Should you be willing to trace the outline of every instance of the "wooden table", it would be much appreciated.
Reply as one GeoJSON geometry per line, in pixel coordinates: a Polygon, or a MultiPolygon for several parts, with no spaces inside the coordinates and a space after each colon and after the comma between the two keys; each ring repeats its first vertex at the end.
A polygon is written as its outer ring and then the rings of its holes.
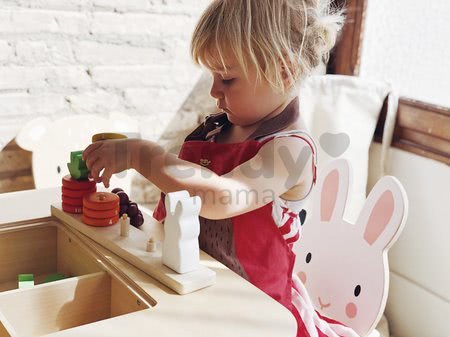
{"type": "MultiPolygon", "coordinates": [[[[296,321],[288,310],[251,284],[202,251],[200,257],[202,265],[216,272],[216,284],[188,294],[180,295],[96,242],[50,215],[50,205],[60,202],[60,188],[0,194],[0,246],[2,237],[22,235],[30,241],[30,248],[41,232],[49,237],[57,232],[55,245],[58,252],[58,268],[70,270],[74,277],[52,283],[38,285],[31,289],[6,290],[0,293],[0,336],[30,336],[30,331],[36,331],[35,335],[84,337],[175,336],[207,336],[292,337],[296,335],[296,321]],[[95,296],[106,299],[106,304],[97,306],[108,311],[97,315],[115,316],[59,331],[67,318],[74,315],[73,310],[66,316],[68,301],[78,308],[79,303],[87,308],[96,307],[98,302],[91,302],[95,296]],[[110,289],[106,297],[102,297],[100,289],[110,289]],[[37,326],[33,329],[26,327],[28,322],[37,326]],[[46,322],[47,326],[40,326],[41,320],[46,322]],[[80,272],[74,271],[76,264],[79,268],[80,272]],[[13,321],[22,322],[13,326],[13,321]],[[53,320],[53,315],[59,319],[53,320]],[[93,293],[85,294],[88,290],[93,293]]],[[[149,212],[145,212],[145,222],[142,229],[146,234],[162,237],[162,225],[152,219],[149,212]]],[[[17,245],[8,239],[2,246],[17,250],[17,245]]],[[[42,251],[49,245],[44,244],[42,251]]]]}

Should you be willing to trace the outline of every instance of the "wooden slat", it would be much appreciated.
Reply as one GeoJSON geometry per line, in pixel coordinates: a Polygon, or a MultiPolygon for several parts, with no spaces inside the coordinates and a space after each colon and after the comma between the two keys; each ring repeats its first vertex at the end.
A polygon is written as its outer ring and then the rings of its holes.
{"type": "Polygon", "coordinates": [[[401,149],[421,156],[441,162],[445,164],[450,165],[450,156],[444,156],[436,153],[426,148],[422,148],[416,144],[410,143],[406,141],[395,141],[392,145],[393,147],[401,149]]]}
{"type": "Polygon", "coordinates": [[[32,153],[24,150],[18,146],[14,139],[0,152],[0,193],[4,193],[9,192],[33,189],[35,188],[34,181],[32,174],[32,153]]]}
{"type": "Polygon", "coordinates": [[[443,156],[450,155],[450,141],[446,140],[426,134],[405,128],[401,128],[398,132],[399,138],[402,141],[406,141],[412,144],[415,144],[424,148],[425,149],[432,149],[436,154],[440,154],[443,156]]]}
{"type": "MultiPolygon", "coordinates": [[[[442,162],[450,166],[450,109],[406,98],[400,98],[399,105],[393,140],[391,146],[420,155],[421,156],[442,162]]],[[[386,116],[386,104],[384,104],[375,133],[375,141],[381,142],[384,124],[386,116]]]]}
{"type": "Polygon", "coordinates": [[[2,176],[10,172],[15,171],[26,172],[31,175],[31,153],[26,151],[14,150],[4,150],[0,152],[0,180],[2,176]]]}
{"type": "Polygon", "coordinates": [[[433,105],[411,100],[401,99],[399,105],[397,122],[399,127],[415,131],[445,140],[450,141],[450,109],[440,108],[433,105]]]}
{"type": "Polygon", "coordinates": [[[0,193],[4,193],[18,191],[33,189],[35,188],[34,181],[32,176],[21,176],[19,177],[13,178],[9,178],[0,180],[0,193]]]}
{"type": "Polygon", "coordinates": [[[364,27],[365,11],[367,7],[367,0],[338,0],[333,2],[339,8],[345,6],[346,10],[346,21],[338,40],[336,46],[331,53],[330,60],[327,67],[327,73],[333,74],[354,75],[359,75],[359,70],[361,47],[361,41],[364,27]]]}

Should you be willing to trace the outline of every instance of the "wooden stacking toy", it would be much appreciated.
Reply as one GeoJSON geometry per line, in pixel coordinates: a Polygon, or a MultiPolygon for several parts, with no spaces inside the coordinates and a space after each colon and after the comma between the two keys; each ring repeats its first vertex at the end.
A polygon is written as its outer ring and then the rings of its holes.
{"type": "Polygon", "coordinates": [[[109,226],[115,224],[119,220],[120,198],[116,194],[107,192],[96,192],[83,196],[83,212],[82,221],[86,224],[92,226],[100,227],[109,226]]]}
{"type": "Polygon", "coordinates": [[[94,180],[85,179],[83,180],[77,180],[70,176],[71,175],[67,175],[62,178],[62,209],[66,212],[77,214],[82,214],[83,198],[86,195],[96,192],[96,184],[94,180]]]}
{"type": "MultiPolygon", "coordinates": [[[[88,206],[84,205],[84,197],[88,195],[96,192],[96,182],[88,177],[90,171],[87,167],[86,163],[82,158],[83,151],[72,151],[70,155],[70,161],[67,165],[70,175],[63,177],[62,196],[62,207],[63,211],[76,214],[86,213],[83,217],[83,222],[89,225],[96,226],[106,226],[111,225],[118,221],[120,207],[118,200],[116,208],[115,194],[113,198],[104,194],[100,194],[95,196],[103,200],[87,199],[88,206]]],[[[115,133],[100,133],[92,136],[92,142],[109,139],[117,139],[128,138],[124,135],[115,133]]]]}

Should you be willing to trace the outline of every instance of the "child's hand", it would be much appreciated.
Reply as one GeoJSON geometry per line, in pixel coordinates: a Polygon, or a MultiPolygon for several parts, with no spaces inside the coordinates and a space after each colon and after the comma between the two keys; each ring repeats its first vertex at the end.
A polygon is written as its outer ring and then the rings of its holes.
{"type": "Polygon", "coordinates": [[[83,152],[82,157],[90,171],[90,175],[97,183],[102,182],[106,188],[108,188],[110,179],[113,174],[121,172],[129,168],[130,166],[130,157],[129,144],[128,146],[129,139],[118,139],[116,140],[110,140],[98,141],[88,146],[83,152]],[[102,176],[100,178],[100,172],[104,169],[102,176]]]}

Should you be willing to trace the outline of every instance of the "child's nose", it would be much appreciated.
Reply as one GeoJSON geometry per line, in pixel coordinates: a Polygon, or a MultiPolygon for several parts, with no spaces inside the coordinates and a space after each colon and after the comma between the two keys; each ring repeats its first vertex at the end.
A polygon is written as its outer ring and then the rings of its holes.
{"type": "Polygon", "coordinates": [[[211,96],[216,99],[221,99],[223,98],[223,94],[222,90],[218,81],[214,81],[211,88],[210,93],[211,96]]]}

